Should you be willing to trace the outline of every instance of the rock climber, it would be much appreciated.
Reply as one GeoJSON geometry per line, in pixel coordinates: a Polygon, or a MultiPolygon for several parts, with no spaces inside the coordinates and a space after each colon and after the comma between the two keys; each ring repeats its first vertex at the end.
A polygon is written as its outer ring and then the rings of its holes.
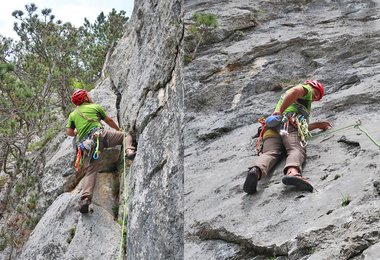
{"type": "Polygon", "coordinates": [[[306,151],[307,137],[312,135],[308,132],[317,129],[326,130],[332,125],[327,121],[323,121],[308,123],[312,102],[321,100],[324,95],[325,91],[323,84],[316,80],[306,80],[303,84],[299,84],[286,91],[281,97],[276,106],[274,113],[270,116],[266,118],[265,123],[262,123],[262,132],[259,138],[262,142],[259,149],[261,153],[256,159],[252,167],[249,168],[243,187],[243,190],[248,194],[254,194],[257,190],[257,184],[260,179],[266,176],[283,154],[286,153],[286,162],[283,171],[285,176],[281,180],[286,185],[292,185],[301,190],[313,191],[313,187],[302,175],[302,166],[306,158],[306,151]]]}
{"type": "Polygon", "coordinates": [[[107,116],[105,111],[100,105],[93,102],[89,94],[86,90],[78,89],[72,95],[72,101],[75,105],[76,109],[70,113],[66,127],[66,135],[76,137],[78,150],[76,164],[76,170],[79,170],[79,164],[83,165],[85,174],[83,188],[81,196],[80,209],[80,213],[88,213],[91,202],[93,190],[95,185],[98,168],[98,155],[102,148],[112,147],[123,144],[125,138],[125,149],[127,158],[131,160],[135,157],[136,150],[133,144],[132,136],[121,131],[113,119],[107,116]],[[103,129],[102,119],[105,123],[116,131],[103,129]]]}

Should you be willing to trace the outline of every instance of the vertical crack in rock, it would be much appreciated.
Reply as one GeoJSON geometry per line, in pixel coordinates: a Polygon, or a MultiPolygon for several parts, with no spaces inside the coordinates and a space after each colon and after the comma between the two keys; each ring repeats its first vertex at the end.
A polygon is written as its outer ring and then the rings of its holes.
{"type": "MultiPolygon", "coordinates": [[[[182,31],[178,41],[178,44],[176,46],[176,51],[172,61],[173,66],[169,69],[168,76],[163,82],[162,85],[159,81],[153,89],[153,93],[152,96],[157,96],[160,89],[166,89],[166,88],[170,83],[173,79],[173,76],[176,68],[176,64],[179,64],[179,56],[181,52],[180,47],[183,40],[184,34],[184,26],[182,26],[182,31]]],[[[159,114],[159,113],[164,107],[163,103],[162,105],[158,106],[158,108],[147,116],[145,117],[139,128],[139,132],[142,133],[150,121],[159,114]]],[[[138,109],[137,118],[146,102],[146,100],[149,92],[151,92],[150,90],[146,89],[143,90],[142,97],[143,97],[140,101],[140,105],[138,109]]]]}
{"type": "Polygon", "coordinates": [[[111,83],[110,86],[117,98],[116,99],[116,104],[115,104],[117,111],[117,119],[119,123],[119,125],[121,125],[120,122],[121,124],[120,115],[120,108],[121,98],[122,96],[120,92],[116,86],[115,86],[114,82],[111,77],[110,79],[111,83]]]}

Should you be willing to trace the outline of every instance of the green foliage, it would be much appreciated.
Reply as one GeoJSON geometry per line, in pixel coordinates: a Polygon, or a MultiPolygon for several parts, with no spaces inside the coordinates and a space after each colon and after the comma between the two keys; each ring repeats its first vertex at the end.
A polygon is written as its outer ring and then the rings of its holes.
{"type": "Polygon", "coordinates": [[[27,228],[31,230],[33,230],[38,223],[40,219],[40,217],[36,216],[34,217],[28,217],[24,220],[23,225],[22,223],[23,228],[27,228]]]}
{"type": "Polygon", "coordinates": [[[59,124],[56,124],[47,129],[42,140],[30,144],[27,151],[37,151],[45,147],[45,145],[61,131],[62,131],[61,126],[60,122],[59,124]]]}
{"type": "Polygon", "coordinates": [[[29,210],[32,210],[36,209],[37,201],[38,201],[38,197],[37,193],[31,193],[28,199],[27,204],[28,205],[26,205],[29,210]]]}
{"type": "Polygon", "coordinates": [[[20,195],[26,191],[26,187],[25,184],[18,182],[17,182],[15,186],[15,191],[17,195],[20,195]]]}
{"type": "Polygon", "coordinates": [[[192,18],[198,27],[203,27],[201,26],[216,28],[218,24],[217,21],[217,19],[215,15],[210,13],[194,13],[192,18]]]}
{"type": "MultiPolygon", "coordinates": [[[[76,28],[71,24],[57,20],[49,8],[40,11],[35,4],[27,4],[24,11],[15,10],[12,14],[15,19],[14,29],[20,39],[16,41],[0,36],[0,134],[1,138],[0,145],[4,154],[0,154],[2,158],[15,161],[17,168],[14,172],[20,172],[26,166],[23,162],[27,151],[34,151],[42,149],[62,128],[63,120],[58,118],[66,118],[72,109],[71,94],[74,88],[84,88],[90,91],[101,74],[106,57],[111,53],[117,42],[123,34],[127,18],[124,11],[117,12],[113,9],[108,15],[101,13],[93,24],[86,20],[82,27],[76,28]]],[[[17,190],[20,194],[23,186],[19,185],[17,190]]],[[[0,165],[3,168],[3,161],[0,165]]]]}
{"type": "Polygon", "coordinates": [[[102,11],[92,25],[86,18],[84,25],[80,28],[81,40],[80,44],[82,48],[79,54],[85,68],[85,72],[83,79],[85,82],[92,83],[96,81],[100,77],[104,63],[108,53],[113,50],[117,42],[122,36],[125,30],[125,25],[129,18],[125,16],[125,11],[118,12],[114,9],[106,17],[102,11]]]}
{"type": "Polygon", "coordinates": [[[192,56],[190,55],[184,55],[184,65],[189,65],[187,64],[191,63],[192,59],[192,56]]]}
{"type": "Polygon", "coordinates": [[[22,205],[17,205],[16,210],[17,213],[21,213],[24,212],[24,209],[22,205]]]}
{"type": "MultiPolygon", "coordinates": [[[[38,192],[33,192],[26,197],[29,190],[39,189],[35,186],[38,180],[38,176],[28,176],[28,172],[23,171],[31,166],[28,153],[42,149],[62,129],[63,121],[72,110],[71,95],[74,88],[84,88],[90,91],[98,79],[104,74],[104,64],[124,32],[124,27],[128,19],[123,11],[118,12],[113,9],[109,14],[101,13],[93,24],[86,20],[82,27],[78,28],[69,23],[57,20],[49,8],[39,10],[35,4],[27,4],[24,10],[17,10],[12,13],[15,20],[14,29],[18,36],[17,40],[0,36],[0,159],[0,169],[5,169],[15,183],[13,191],[17,201],[10,200],[8,203],[15,208],[15,218],[7,224],[12,244],[21,244],[38,222],[39,218],[36,214],[38,199],[38,192]],[[22,179],[17,180],[17,176],[27,176],[22,179]]],[[[1,237],[0,248],[5,247],[7,241],[1,237]]],[[[1,177],[0,182],[1,188],[7,180],[1,177]]]]}
{"type": "Polygon", "coordinates": [[[76,226],[72,226],[69,230],[68,232],[68,236],[66,242],[70,244],[75,235],[76,230],[76,226]]]}
{"type": "Polygon", "coordinates": [[[343,196],[342,199],[341,206],[344,207],[350,204],[351,200],[349,195],[345,195],[347,196],[343,196]]]}
{"type": "Polygon", "coordinates": [[[201,43],[205,42],[205,37],[206,35],[211,33],[213,30],[217,28],[218,24],[216,15],[209,13],[194,13],[192,17],[193,23],[187,29],[187,30],[189,34],[193,39],[195,43],[195,47],[193,51],[192,52],[191,56],[187,54],[185,56],[185,65],[186,63],[187,62],[191,62],[195,57],[197,50],[201,43]],[[186,60],[186,56],[190,56],[191,60],[187,58],[186,60]]]}

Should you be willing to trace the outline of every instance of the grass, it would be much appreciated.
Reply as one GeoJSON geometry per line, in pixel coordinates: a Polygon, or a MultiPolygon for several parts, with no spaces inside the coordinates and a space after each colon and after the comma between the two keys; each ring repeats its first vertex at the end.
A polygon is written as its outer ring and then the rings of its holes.
{"type": "Polygon", "coordinates": [[[76,230],[76,226],[74,226],[69,229],[68,236],[66,242],[70,244],[75,235],[76,230]]]}
{"type": "Polygon", "coordinates": [[[36,209],[37,201],[38,201],[38,197],[37,193],[31,193],[29,199],[28,197],[27,207],[31,210],[32,210],[36,209]]]}
{"type": "Polygon", "coordinates": [[[344,207],[350,204],[351,200],[349,195],[345,195],[347,196],[343,196],[342,199],[341,206],[344,207]]]}
{"type": "Polygon", "coordinates": [[[26,189],[24,188],[26,188],[24,184],[22,183],[17,183],[15,186],[15,191],[17,195],[19,195],[25,191],[26,189]]]}
{"type": "Polygon", "coordinates": [[[17,205],[16,210],[17,213],[22,213],[23,211],[23,206],[19,205],[17,205]]]}
{"type": "Polygon", "coordinates": [[[40,217],[30,217],[26,218],[26,219],[23,224],[24,227],[29,229],[32,230],[33,230],[38,223],[40,219],[40,217]]]}
{"type": "Polygon", "coordinates": [[[183,61],[185,66],[192,62],[193,59],[191,55],[185,54],[184,57],[183,61]]]}

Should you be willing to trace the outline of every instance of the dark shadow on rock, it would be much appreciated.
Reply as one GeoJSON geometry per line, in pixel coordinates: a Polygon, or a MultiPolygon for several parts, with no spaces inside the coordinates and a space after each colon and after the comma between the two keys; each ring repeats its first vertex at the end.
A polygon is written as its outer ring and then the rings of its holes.
{"type": "Polygon", "coordinates": [[[360,143],[359,142],[347,139],[347,137],[343,135],[344,136],[341,136],[337,142],[340,143],[344,143],[352,147],[356,147],[360,146],[360,143]]]}

